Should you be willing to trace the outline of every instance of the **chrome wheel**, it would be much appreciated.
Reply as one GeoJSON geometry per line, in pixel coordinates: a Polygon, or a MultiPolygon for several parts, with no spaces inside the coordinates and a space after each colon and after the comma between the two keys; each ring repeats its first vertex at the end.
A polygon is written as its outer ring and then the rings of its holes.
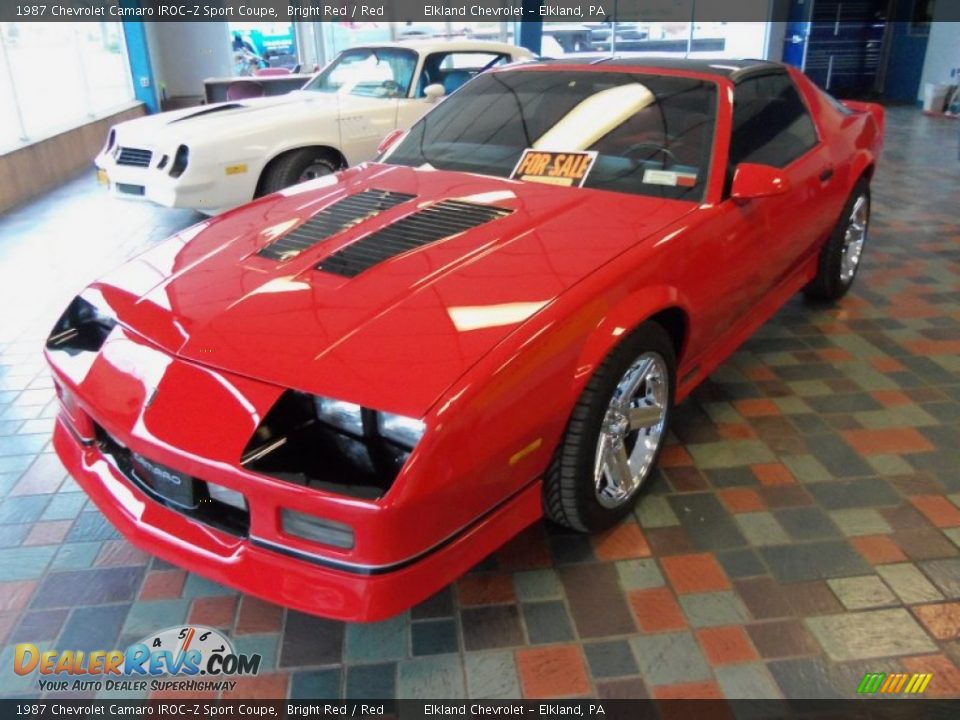
{"type": "Polygon", "coordinates": [[[841,258],[840,279],[845,284],[850,283],[854,277],[862,255],[863,246],[866,239],[869,219],[869,202],[866,195],[860,195],[855,201],[849,217],[843,241],[843,246],[841,258]]]}
{"type": "Polygon", "coordinates": [[[296,183],[301,183],[321,177],[332,174],[333,171],[328,163],[322,160],[316,160],[304,169],[296,183]]]}
{"type": "Polygon", "coordinates": [[[619,380],[603,418],[595,454],[594,473],[594,484],[597,500],[604,508],[616,508],[631,500],[650,471],[664,431],[669,401],[669,380],[666,360],[656,352],[645,352],[631,365],[619,380]]]}

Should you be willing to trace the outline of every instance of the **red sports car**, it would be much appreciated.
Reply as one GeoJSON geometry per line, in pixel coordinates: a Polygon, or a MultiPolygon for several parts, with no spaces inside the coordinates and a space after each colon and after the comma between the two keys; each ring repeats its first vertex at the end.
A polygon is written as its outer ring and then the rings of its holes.
{"type": "Polygon", "coordinates": [[[379,161],[285,190],[184,231],[90,286],[68,306],[45,346],[62,405],[53,440],[63,462],[105,515],[137,546],[199,574],[282,605],[345,620],[376,620],[401,611],[439,590],[541,516],[584,532],[607,528],[630,512],[654,467],[671,419],[671,409],[797,290],[819,300],[840,298],[854,281],[867,235],[871,178],[882,144],[883,111],[875,105],[834,100],[793,69],[765,62],[610,59],[588,63],[548,62],[485,72],[443,102],[385,150],[379,161]]]}

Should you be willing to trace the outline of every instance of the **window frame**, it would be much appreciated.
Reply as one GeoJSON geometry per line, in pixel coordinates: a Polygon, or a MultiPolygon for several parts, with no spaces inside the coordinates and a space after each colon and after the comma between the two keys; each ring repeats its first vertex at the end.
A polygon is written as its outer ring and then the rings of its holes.
{"type": "Polygon", "coordinates": [[[726,165],[727,178],[724,189],[724,200],[729,198],[729,187],[737,166],[749,161],[740,161],[737,165],[732,164],[733,137],[736,130],[734,123],[737,88],[749,82],[759,80],[764,77],[779,76],[785,77],[788,83],[796,93],[813,129],[815,141],[812,145],[781,167],[777,167],[778,170],[787,171],[798,162],[804,159],[811,153],[823,146],[822,132],[816,117],[805,94],[788,69],[784,68],[779,70],[765,69],[759,72],[747,74],[732,83],[732,94],[730,104],[730,130],[728,142],[726,165]]]}
{"type": "Polygon", "coordinates": [[[497,55],[498,59],[491,65],[489,64],[472,76],[471,80],[487,70],[496,68],[499,61],[505,59],[507,64],[513,62],[513,56],[508,52],[498,52],[488,49],[470,49],[468,50],[432,50],[422,52],[417,72],[411,86],[407,97],[413,99],[422,99],[426,96],[420,94],[420,81],[424,76],[428,60],[435,55],[449,56],[455,54],[467,55],[471,54],[480,55],[497,55]]]}

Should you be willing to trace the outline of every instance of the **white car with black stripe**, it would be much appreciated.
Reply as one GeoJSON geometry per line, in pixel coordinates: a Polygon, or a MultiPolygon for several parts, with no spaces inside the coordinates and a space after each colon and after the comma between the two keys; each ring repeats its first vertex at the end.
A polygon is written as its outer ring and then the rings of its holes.
{"type": "Polygon", "coordinates": [[[110,130],[106,144],[95,160],[99,178],[118,196],[144,199],[167,207],[190,208],[214,215],[265,194],[374,158],[382,139],[395,129],[406,130],[440,99],[480,72],[507,63],[533,59],[532,53],[523,48],[498,42],[433,40],[358,46],[344,51],[300,89],[285,95],[231,101],[144,117],[118,124],[110,130]]]}

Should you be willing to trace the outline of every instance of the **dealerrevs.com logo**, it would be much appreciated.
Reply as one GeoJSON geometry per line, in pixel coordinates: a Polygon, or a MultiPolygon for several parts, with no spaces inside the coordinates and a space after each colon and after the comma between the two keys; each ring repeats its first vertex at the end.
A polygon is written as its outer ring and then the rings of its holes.
{"type": "Polygon", "coordinates": [[[232,690],[235,682],[225,678],[237,675],[255,675],[260,672],[261,654],[238,654],[229,639],[215,629],[202,626],[173,626],[122,649],[92,651],[41,649],[36,644],[26,643],[15,645],[14,670],[17,675],[39,674],[38,684],[41,691],[84,691],[173,690],[177,691],[214,690],[232,690]]]}

